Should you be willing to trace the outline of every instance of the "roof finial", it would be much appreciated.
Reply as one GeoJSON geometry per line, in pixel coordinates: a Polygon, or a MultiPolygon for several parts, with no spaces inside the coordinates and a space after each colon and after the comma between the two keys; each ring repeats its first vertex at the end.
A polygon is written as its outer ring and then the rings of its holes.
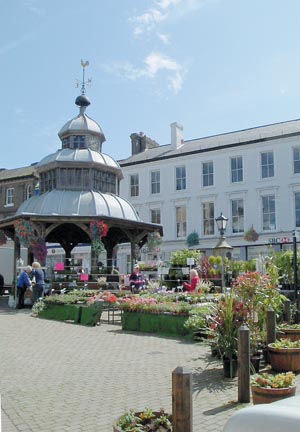
{"type": "MultiPolygon", "coordinates": [[[[85,69],[88,65],[89,67],[89,61],[85,61],[81,59],[81,65],[83,69],[83,76],[82,81],[77,81],[77,87],[78,87],[80,83],[81,83],[81,94],[84,95],[85,95],[85,83],[86,85],[85,78],[85,69]]],[[[92,80],[90,78],[87,81],[87,83],[89,86],[92,80]]]]}

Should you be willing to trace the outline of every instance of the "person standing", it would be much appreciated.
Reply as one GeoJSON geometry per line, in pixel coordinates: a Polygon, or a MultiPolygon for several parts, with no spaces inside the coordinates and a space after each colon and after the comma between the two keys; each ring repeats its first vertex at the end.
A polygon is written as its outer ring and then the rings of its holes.
{"type": "Polygon", "coordinates": [[[134,267],[133,272],[130,276],[130,281],[129,279],[131,290],[133,293],[137,293],[144,287],[145,283],[144,277],[142,273],[139,270],[139,265],[136,264],[134,267]]]}
{"type": "Polygon", "coordinates": [[[43,297],[44,290],[45,284],[44,277],[44,273],[39,262],[37,261],[36,261],[32,263],[32,267],[31,278],[33,290],[33,303],[37,302],[40,297],[43,297]]]}
{"type": "Polygon", "coordinates": [[[2,274],[0,274],[0,295],[1,297],[4,293],[4,278],[2,274]]]}
{"type": "Polygon", "coordinates": [[[24,308],[24,295],[27,288],[31,287],[31,281],[29,277],[29,275],[32,271],[32,267],[31,266],[27,266],[20,274],[17,281],[17,285],[18,301],[17,308],[20,309],[24,308]]]}

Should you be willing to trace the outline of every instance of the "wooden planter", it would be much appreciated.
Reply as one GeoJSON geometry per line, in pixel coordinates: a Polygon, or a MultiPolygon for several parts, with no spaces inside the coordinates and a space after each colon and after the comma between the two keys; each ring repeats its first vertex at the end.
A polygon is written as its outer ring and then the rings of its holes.
{"type": "Polygon", "coordinates": [[[261,387],[255,386],[251,386],[252,396],[253,400],[253,404],[263,404],[270,403],[286,398],[293,396],[295,396],[296,388],[296,386],[285,388],[278,389],[272,388],[261,387]]]}
{"type": "Polygon", "coordinates": [[[275,348],[269,345],[268,346],[269,361],[273,369],[280,372],[287,372],[291,371],[296,372],[300,371],[300,348],[275,348]]]}
{"type": "Polygon", "coordinates": [[[280,330],[277,334],[279,339],[287,338],[291,340],[292,341],[296,341],[300,340],[300,329],[280,329],[280,330]]]}

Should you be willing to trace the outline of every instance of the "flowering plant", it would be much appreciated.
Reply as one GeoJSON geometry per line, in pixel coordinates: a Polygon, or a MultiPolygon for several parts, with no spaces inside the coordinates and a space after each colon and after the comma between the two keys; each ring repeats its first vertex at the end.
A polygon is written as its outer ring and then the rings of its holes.
{"type": "Polygon", "coordinates": [[[7,238],[3,230],[0,230],[0,246],[6,244],[7,242],[7,238]]]}
{"type": "Polygon", "coordinates": [[[107,224],[102,220],[102,221],[95,220],[90,222],[90,226],[89,229],[91,234],[92,244],[92,249],[99,254],[100,253],[105,249],[103,243],[101,239],[107,235],[109,229],[107,224]]]}
{"type": "Polygon", "coordinates": [[[36,240],[37,237],[35,232],[33,222],[22,219],[19,219],[14,222],[14,227],[16,236],[19,238],[20,242],[23,246],[28,247],[32,245],[36,240]]]}
{"type": "Polygon", "coordinates": [[[141,432],[146,431],[150,432],[152,431],[171,432],[172,430],[171,415],[165,413],[164,409],[160,409],[160,411],[156,412],[149,408],[145,408],[144,411],[137,412],[130,410],[124,414],[118,419],[117,424],[121,431],[130,432],[141,432]]]}
{"type": "Polygon", "coordinates": [[[258,240],[259,236],[255,229],[254,229],[253,225],[245,232],[244,236],[244,240],[248,241],[252,241],[254,242],[258,240]]]}
{"type": "Polygon", "coordinates": [[[45,262],[45,261],[47,254],[47,248],[44,240],[43,239],[39,239],[31,245],[33,249],[33,253],[36,259],[42,263],[43,265],[45,262]]]}
{"type": "Polygon", "coordinates": [[[267,373],[258,374],[254,375],[251,379],[251,385],[257,387],[271,388],[278,389],[284,388],[291,387],[295,386],[295,374],[292,372],[288,372],[284,373],[281,373],[274,375],[267,373]]]}
{"type": "Polygon", "coordinates": [[[172,303],[168,302],[161,302],[156,299],[152,297],[148,298],[133,296],[131,297],[126,297],[122,299],[122,303],[121,305],[122,309],[131,312],[140,312],[157,314],[161,313],[188,315],[189,311],[191,310],[192,306],[185,302],[180,302],[180,301],[172,303]]]}
{"type": "Polygon", "coordinates": [[[273,348],[284,349],[291,349],[300,348],[300,340],[292,341],[289,339],[288,338],[284,339],[278,340],[268,345],[273,348]]]}
{"type": "Polygon", "coordinates": [[[88,300],[87,303],[89,305],[99,304],[103,303],[118,304],[118,299],[115,295],[108,291],[104,291],[106,292],[100,292],[95,295],[88,300]]]}

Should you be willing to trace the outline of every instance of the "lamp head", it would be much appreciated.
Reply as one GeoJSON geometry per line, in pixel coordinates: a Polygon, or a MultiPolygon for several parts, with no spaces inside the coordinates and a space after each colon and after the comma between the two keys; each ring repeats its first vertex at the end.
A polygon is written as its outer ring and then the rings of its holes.
{"type": "Polygon", "coordinates": [[[225,234],[224,233],[226,229],[228,218],[225,217],[221,212],[220,216],[217,218],[215,220],[217,224],[217,226],[221,236],[225,234]]]}

